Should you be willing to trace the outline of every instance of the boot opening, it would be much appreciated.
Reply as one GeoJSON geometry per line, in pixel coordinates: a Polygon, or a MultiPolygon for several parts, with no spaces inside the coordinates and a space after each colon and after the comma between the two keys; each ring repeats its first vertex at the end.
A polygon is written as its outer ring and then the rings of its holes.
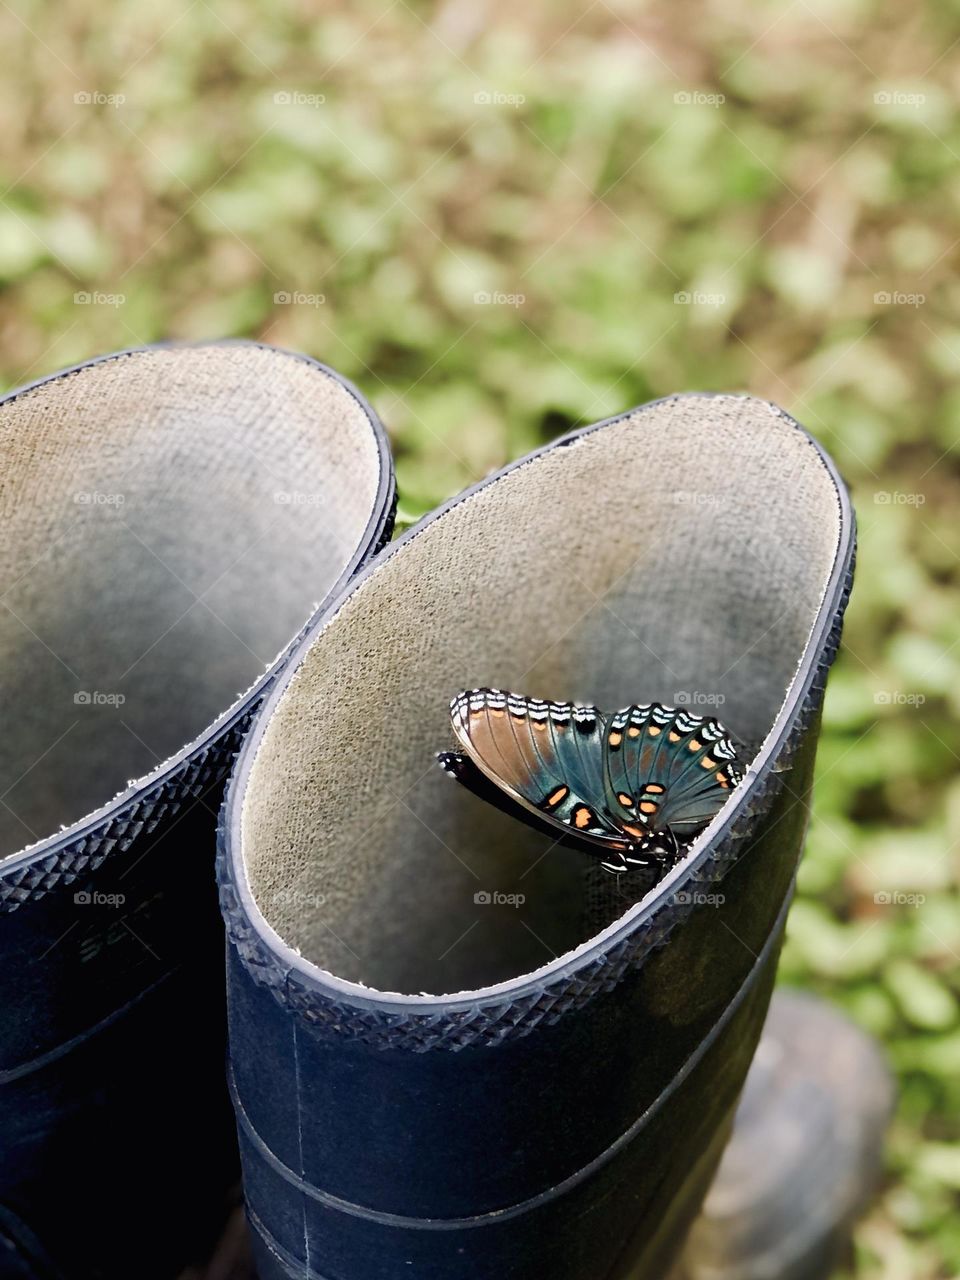
{"type": "Polygon", "coordinates": [[[243,871],[266,922],[308,961],[340,978],[385,992],[415,994],[472,992],[541,968],[591,936],[584,907],[584,859],[484,804],[441,773],[433,753],[453,746],[447,701],[461,689],[488,685],[546,698],[594,702],[608,712],[634,701],[656,700],[720,718],[750,752],[769,734],[797,672],[837,559],[842,510],[834,476],[807,436],[775,406],[747,397],[689,395],[656,403],[536,455],[460,500],[426,524],[367,575],[320,631],[271,717],[251,766],[241,814],[243,871]]]}
{"type": "Polygon", "coordinates": [[[149,774],[192,741],[260,678],[355,556],[374,507],[381,472],[377,443],[364,409],[348,389],[318,366],[289,354],[246,344],[151,349],[119,355],[41,383],[0,404],[0,465],[4,535],[0,549],[0,639],[5,727],[0,746],[0,855],[29,846],[104,806],[133,779],[149,774]]]}

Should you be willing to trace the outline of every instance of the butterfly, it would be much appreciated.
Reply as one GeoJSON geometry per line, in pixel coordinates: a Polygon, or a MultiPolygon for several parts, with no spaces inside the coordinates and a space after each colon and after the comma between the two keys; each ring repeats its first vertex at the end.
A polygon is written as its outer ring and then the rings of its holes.
{"type": "Polygon", "coordinates": [[[619,874],[631,868],[674,862],[692,838],[714,817],[742,778],[731,737],[719,721],[656,703],[634,704],[607,716],[594,706],[540,700],[496,689],[480,688],[458,694],[449,704],[453,728],[463,752],[439,752],[437,758],[442,768],[484,799],[562,838],[599,854],[606,870],[619,874]]]}

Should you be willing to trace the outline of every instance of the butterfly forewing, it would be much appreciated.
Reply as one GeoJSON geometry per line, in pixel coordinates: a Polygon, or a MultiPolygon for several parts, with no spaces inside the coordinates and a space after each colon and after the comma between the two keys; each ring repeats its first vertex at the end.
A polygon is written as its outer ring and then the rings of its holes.
{"type": "Polygon", "coordinates": [[[460,694],[450,703],[453,728],[464,750],[484,774],[545,821],[609,848],[625,849],[630,842],[605,812],[606,802],[603,748],[606,721],[597,708],[544,701],[494,689],[478,689],[460,694]]]}
{"type": "Polygon", "coordinates": [[[718,721],[654,703],[630,706],[612,716],[606,728],[605,763],[609,809],[628,830],[634,825],[649,833],[669,828],[681,838],[691,835],[709,822],[722,806],[741,775],[735,766],[736,753],[726,731],[718,721]]]}

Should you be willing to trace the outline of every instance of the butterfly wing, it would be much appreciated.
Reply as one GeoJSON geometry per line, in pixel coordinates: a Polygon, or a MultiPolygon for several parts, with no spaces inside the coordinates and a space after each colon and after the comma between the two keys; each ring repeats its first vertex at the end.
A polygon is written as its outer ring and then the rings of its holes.
{"type": "Polygon", "coordinates": [[[616,713],[606,726],[605,769],[609,812],[625,824],[636,824],[651,833],[669,829],[681,839],[691,837],[714,817],[742,776],[736,762],[736,752],[728,734],[719,721],[656,704],[635,704],[616,713]]]}
{"type": "Polygon", "coordinates": [[[549,826],[611,850],[630,849],[630,841],[605,812],[606,800],[603,748],[606,721],[596,707],[544,701],[494,689],[478,689],[460,694],[450,703],[453,728],[465,754],[480,771],[519,804],[534,813],[549,826]]]}

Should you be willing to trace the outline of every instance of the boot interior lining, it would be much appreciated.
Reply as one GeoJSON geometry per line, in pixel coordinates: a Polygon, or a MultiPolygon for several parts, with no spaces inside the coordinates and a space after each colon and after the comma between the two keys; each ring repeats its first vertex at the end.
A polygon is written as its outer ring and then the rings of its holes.
{"type": "Polygon", "coordinates": [[[741,741],[758,744],[768,735],[799,665],[835,562],[840,536],[840,502],[833,477],[808,439],[774,407],[752,398],[683,396],[649,406],[518,466],[425,525],[363,580],[319,633],[270,719],[250,771],[241,816],[241,854],[252,893],[268,924],[307,960],[342,979],[385,992],[415,994],[468,992],[530,972],[587,940],[582,857],[485,805],[440,772],[433,753],[453,746],[447,702],[460,689],[488,685],[548,698],[595,702],[606,710],[653,699],[719,717],[741,741]],[[477,899],[495,893],[524,897],[521,904],[477,899]]]}
{"type": "Polygon", "coordinates": [[[40,384],[0,406],[0,503],[5,530],[0,546],[0,653],[7,730],[0,741],[0,854],[9,855],[94,812],[127,785],[185,747],[258,680],[304,623],[356,554],[376,500],[381,471],[377,443],[362,405],[331,375],[287,353],[242,344],[152,349],[121,355],[40,384]]]}

